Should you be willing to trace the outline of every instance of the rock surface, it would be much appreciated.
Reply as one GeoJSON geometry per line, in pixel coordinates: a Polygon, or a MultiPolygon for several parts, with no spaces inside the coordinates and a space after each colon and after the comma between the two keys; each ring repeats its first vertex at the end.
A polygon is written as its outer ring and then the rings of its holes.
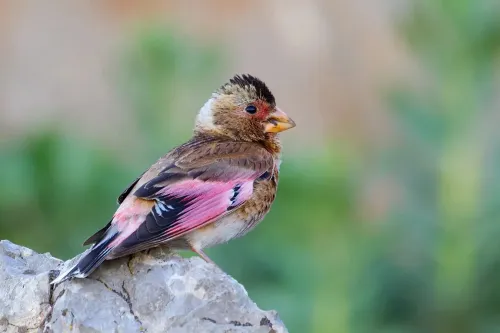
{"type": "Polygon", "coordinates": [[[125,258],[106,262],[87,279],[77,279],[65,282],[53,288],[49,283],[66,264],[48,254],[40,254],[7,241],[0,241],[0,332],[14,333],[39,332],[200,332],[214,333],[219,332],[265,332],[282,333],[288,332],[275,311],[262,311],[249,298],[244,288],[236,281],[213,265],[207,264],[198,258],[185,259],[159,249],[152,250],[149,254],[141,253],[131,258],[125,258]]]}

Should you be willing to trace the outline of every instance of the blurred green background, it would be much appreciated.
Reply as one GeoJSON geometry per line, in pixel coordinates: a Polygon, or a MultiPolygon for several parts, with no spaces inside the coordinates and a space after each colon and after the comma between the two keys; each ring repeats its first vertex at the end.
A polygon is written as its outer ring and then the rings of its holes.
{"type": "Polygon", "coordinates": [[[81,242],[107,222],[116,208],[116,196],[141,172],[171,148],[189,138],[196,112],[213,91],[235,72],[251,72],[268,82],[281,106],[298,122],[297,128],[283,135],[285,145],[278,197],[266,221],[246,237],[207,251],[221,267],[243,284],[261,308],[278,310],[290,332],[500,332],[500,130],[500,2],[484,0],[359,1],[264,2],[237,4],[220,0],[210,6],[194,1],[189,8],[177,1],[103,1],[101,5],[52,1],[50,6],[4,2],[0,10],[8,22],[0,26],[0,41],[9,50],[0,61],[7,73],[0,81],[0,237],[66,259],[82,251],[81,242]],[[51,38],[53,32],[67,23],[69,34],[51,38]],[[38,19],[32,26],[16,19],[32,15],[38,19]],[[103,46],[109,40],[115,41],[112,47],[103,46]],[[65,21],[64,14],[76,14],[65,21]]]}

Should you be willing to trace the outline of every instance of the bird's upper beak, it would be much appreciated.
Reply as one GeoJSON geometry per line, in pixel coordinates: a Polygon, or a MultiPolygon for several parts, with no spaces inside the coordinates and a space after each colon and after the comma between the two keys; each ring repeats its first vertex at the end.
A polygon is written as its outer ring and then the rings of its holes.
{"type": "Polygon", "coordinates": [[[267,118],[265,126],[265,133],[276,133],[281,132],[287,130],[296,126],[295,122],[285,113],[278,108],[267,118]]]}

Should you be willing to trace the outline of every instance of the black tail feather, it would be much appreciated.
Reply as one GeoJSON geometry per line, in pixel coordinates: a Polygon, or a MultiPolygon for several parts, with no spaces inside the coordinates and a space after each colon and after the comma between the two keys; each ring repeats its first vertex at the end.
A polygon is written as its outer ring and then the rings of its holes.
{"type": "Polygon", "coordinates": [[[85,253],[78,259],[77,263],[65,271],[60,273],[59,276],[50,284],[58,284],[64,281],[74,277],[82,278],[86,277],[92,273],[105,259],[112,249],[108,245],[117,237],[118,233],[113,233],[112,235],[104,237],[100,242],[91,247],[89,251],[85,253]]]}
{"type": "Polygon", "coordinates": [[[103,239],[111,226],[112,221],[111,220],[108,224],[98,231],[88,238],[83,244],[84,246],[92,244],[97,243],[103,239]]]}

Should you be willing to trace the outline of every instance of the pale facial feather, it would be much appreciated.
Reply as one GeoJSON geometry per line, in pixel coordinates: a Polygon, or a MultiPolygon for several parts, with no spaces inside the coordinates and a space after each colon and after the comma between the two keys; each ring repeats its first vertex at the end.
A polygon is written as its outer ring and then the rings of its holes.
{"type": "Polygon", "coordinates": [[[197,116],[196,121],[196,127],[199,128],[207,130],[214,130],[216,129],[216,125],[214,124],[213,111],[212,106],[213,108],[213,103],[216,97],[215,93],[203,106],[200,110],[197,116]]]}

